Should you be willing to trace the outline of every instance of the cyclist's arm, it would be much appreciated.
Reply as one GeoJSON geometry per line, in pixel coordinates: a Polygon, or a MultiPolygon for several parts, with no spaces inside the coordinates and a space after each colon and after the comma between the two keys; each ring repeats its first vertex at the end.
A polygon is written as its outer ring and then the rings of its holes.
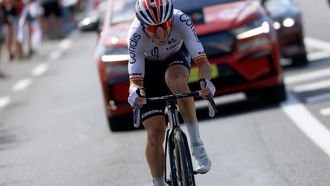
{"type": "Polygon", "coordinates": [[[180,11],[176,11],[176,15],[174,16],[178,16],[176,24],[182,38],[189,53],[192,58],[193,62],[198,66],[199,71],[198,75],[200,79],[211,79],[211,68],[206,55],[204,51],[204,49],[195,31],[195,27],[193,23],[187,15],[180,11]]]}
{"type": "Polygon", "coordinates": [[[135,90],[139,89],[143,88],[143,81],[139,81],[131,80],[130,83],[129,89],[129,93],[133,92],[131,91],[137,91],[135,90]]]}
{"type": "Polygon", "coordinates": [[[206,79],[211,80],[211,67],[209,62],[206,56],[203,59],[197,62],[194,63],[197,65],[198,69],[198,75],[199,79],[206,79]]]}
{"type": "MultiPolygon", "coordinates": [[[[143,45],[143,39],[137,23],[135,21],[135,24],[133,23],[129,31],[128,46],[129,57],[128,66],[129,80],[130,84],[129,89],[130,96],[136,91],[139,89],[143,88],[143,84],[145,67],[145,63],[143,45]]],[[[135,104],[140,105],[144,102],[143,98],[138,96],[135,100],[135,104]]],[[[142,95],[144,95],[144,93],[140,91],[138,92],[142,95]]]]}

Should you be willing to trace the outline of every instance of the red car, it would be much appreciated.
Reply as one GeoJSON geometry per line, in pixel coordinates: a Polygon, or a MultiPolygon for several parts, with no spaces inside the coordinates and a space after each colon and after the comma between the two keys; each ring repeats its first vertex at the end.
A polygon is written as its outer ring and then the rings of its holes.
{"type": "MultiPolygon", "coordinates": [[[[195,24],[196,32],[203,45],[212,67],[213,82],[217,88],[216,95],[217,96],[239,92],[243,92],[250,96],[260,95],[260,97],[267,102],[277,103],[287,98],[279,61],[280,54],[277,39],[277,34],[272,25],[272,20],[258,1],[242,0],[211,0],[195,1],[192,3],[188,0],[173,0],[174,6],[190,16],[195,24]]],[[[127,38],[127,34],[131,21],[135,18],[134,7],[135,0],[124,0],[118,1],[110,0],[102,32],[101,32],[96,51],[98,68],[104,96],[104,100],[109,120],[110,129],[113,131],[124,129],[132,125],[131,115],[132,110],[127,102],[129,81],[128,83],[127,61],[128,59],[127,38]]],[[[191,71],[190,82],[191,89],[198,90],[197,75],[197,69],[193,66],[191,71]]],[[[186,24],[191,24],[188,19],[186,24]]]]}

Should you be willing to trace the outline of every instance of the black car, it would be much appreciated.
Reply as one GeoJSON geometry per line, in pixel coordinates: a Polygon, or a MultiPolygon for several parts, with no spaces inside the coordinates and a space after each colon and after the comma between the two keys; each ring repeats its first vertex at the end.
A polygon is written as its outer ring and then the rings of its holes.
{"type": "Polygon", "coordinates": [[[301,10],[297,1],[295,0],[262,0],[262,2],[270,14],[273,20],[273,27],[277,30],[279,37],[280,48],[282,57],[286,58],[290,58],[292,61],[292,65],[298,66],[303,65],[308,65],[307,53],[305,48],[304,39],[303,23],[302,20],[301,10]]]}

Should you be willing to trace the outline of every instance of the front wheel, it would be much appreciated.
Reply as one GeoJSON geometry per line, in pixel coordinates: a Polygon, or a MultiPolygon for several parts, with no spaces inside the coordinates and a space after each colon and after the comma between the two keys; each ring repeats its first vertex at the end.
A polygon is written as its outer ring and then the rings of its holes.
{"type": "Polygon", "coordinates": [[[175,146],[175,157],[176,161],[177,181],[177,185],[182,186],[196,186],[195,181],[194,174],[191,157],[190,153],[189,148],[185,134],[180,130],[176,130],[175,135],[175,142],[174,140],[175,146]]]}
{"type": "Polygon", "coordinates": [[[308,65],[309,61],[308,62],[307,54],[305,53],[301,54],[298,54],[294,56],[290,59],[292,59],[292,65],[295,66],[304,66],[308,65]]]}

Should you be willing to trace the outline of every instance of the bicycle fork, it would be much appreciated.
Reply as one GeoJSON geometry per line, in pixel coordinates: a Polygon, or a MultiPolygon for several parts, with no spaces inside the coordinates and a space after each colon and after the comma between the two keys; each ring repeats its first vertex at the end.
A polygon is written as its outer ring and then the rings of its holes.
{"type": "Polygon", "coordinates": [[[175,145],[174,140],[176,128],[177,128],[179,123],[177,107],[174,101],[171,101],[168,106],[168,116],[169,120],[168,125],[168,129],[166,132],[165,145],[166,143],[165,150],[165,181],[168,185],[177,186],[177,184],[176,180],[178,179],[176,174],[177,170],[174,154],[175,154],[175,145]],[[169,174],[171,178],[167,178],[167,163],[166,159],[168,158],[167,155],[169,155],[170,170],[169,174]]]}

